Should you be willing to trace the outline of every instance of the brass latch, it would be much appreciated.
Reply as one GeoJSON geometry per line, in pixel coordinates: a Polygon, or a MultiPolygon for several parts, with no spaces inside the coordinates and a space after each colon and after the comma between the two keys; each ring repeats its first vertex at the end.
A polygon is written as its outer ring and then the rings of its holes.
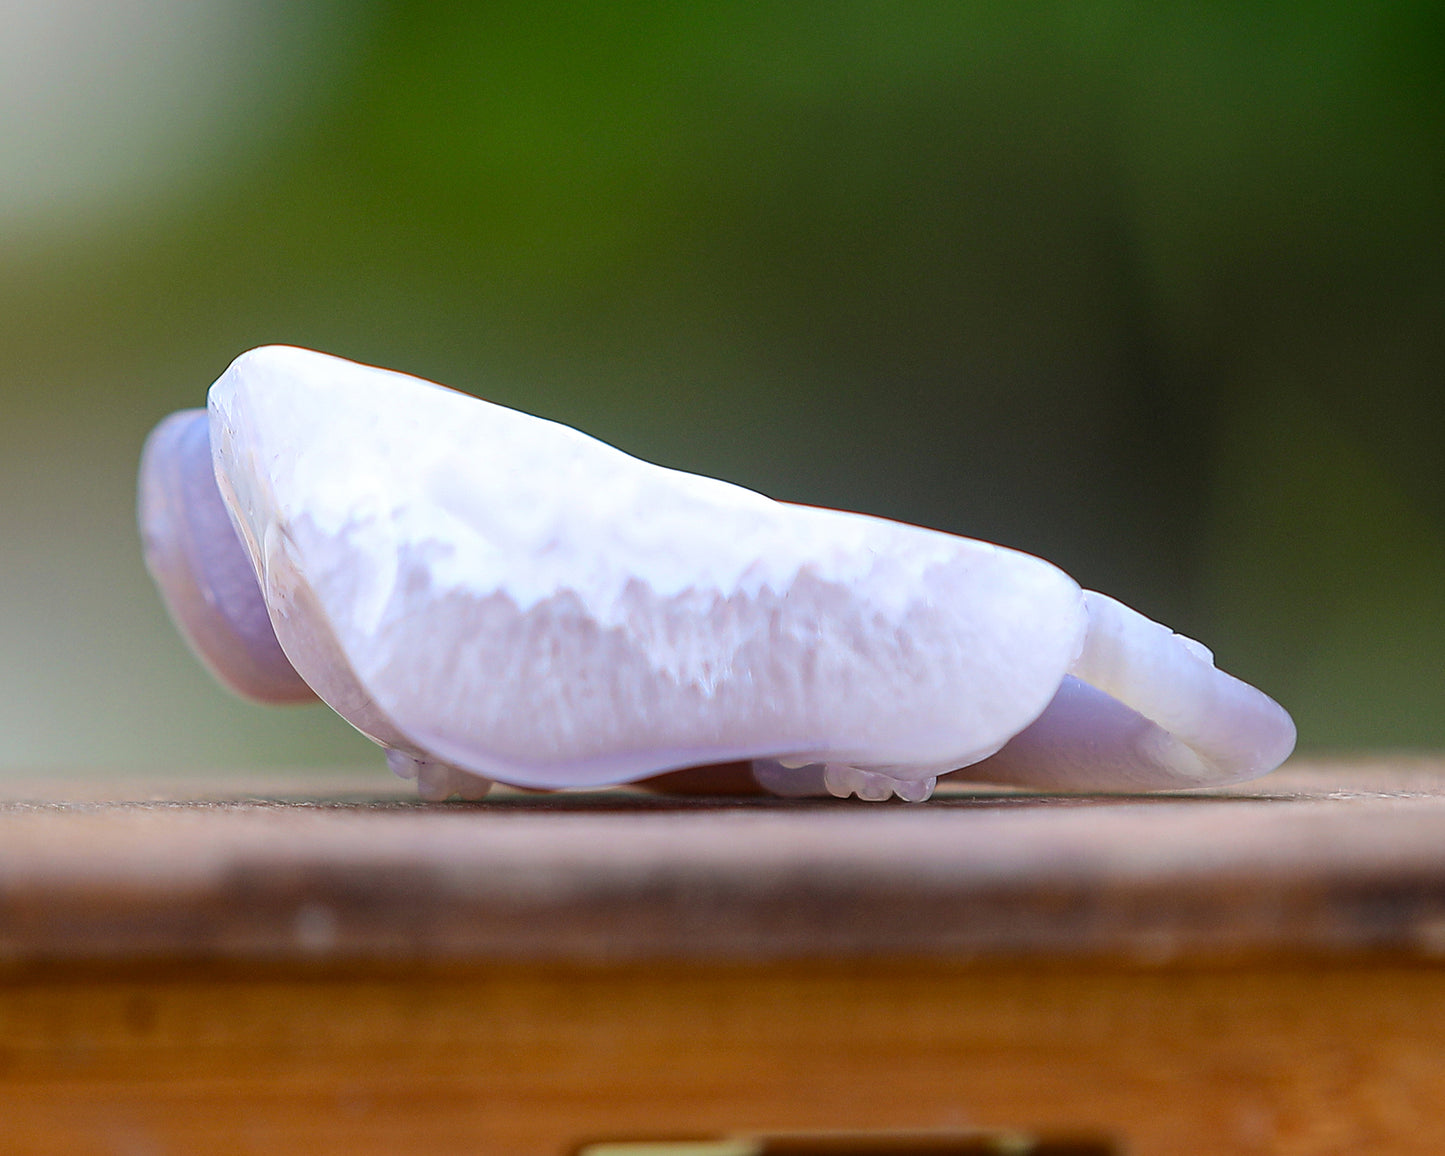
{"type": "Polygon", "coordinates": [[[573,1156],[1119,1156],[1123,1149],[1112,1139],[1093,1136],[1049,1136],[1010,1131],[970,1131],[955,1133],[826,1133],[702,1139],[611,1141],[590,1142],[574,1150],[573,1156]]]}

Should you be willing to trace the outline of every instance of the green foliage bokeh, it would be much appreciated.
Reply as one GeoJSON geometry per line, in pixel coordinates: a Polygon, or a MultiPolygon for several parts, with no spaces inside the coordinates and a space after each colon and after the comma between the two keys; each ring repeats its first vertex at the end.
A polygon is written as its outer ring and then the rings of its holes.
{"type": "Polygon", "coordinates": [[[1410,747],[1445,743],[1445,263],[1445,18],[1429,3],[372,3],[334,9],[329,37],[349,47],[331,82],[301,94],[268,142],[173,194],[55,232],[10,236],[0,280],[4,551],[20,565],[0,581],[0,618],[45,625],[13,634],[11,660],[31,672],[13,696],[63,694],[89,721],[48,749],[38,737],[11,749],[23,761],[171,758],[280,761],[354,757],[344,733],[227,703],[194,677],[138,572],[126,490],[139,438],[166,410],[201,403],[205,387],[241,349],[281,340],[403,369],[576,425],[642,456],[747,484],[782,498],[865,510],[1027,548],[1212,646],[1224,664],[1290,706],[1307,747],[1410,747]],[[156,737],[168,717],[192,718],[190,729],[156,737]]]}

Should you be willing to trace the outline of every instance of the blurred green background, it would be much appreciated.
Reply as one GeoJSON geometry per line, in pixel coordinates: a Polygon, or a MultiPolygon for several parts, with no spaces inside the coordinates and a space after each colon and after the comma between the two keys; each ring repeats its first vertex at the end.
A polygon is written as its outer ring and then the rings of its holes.
{"type": "Polygon", "coordinates": [[[375,761],[368,746],[325,710],[268,710],[231,700],[191,661],[142,571],[132,519],[134,467],[143,434],[169,409],[196,405],[233,355],[262,342],[292,342],[412,372],[570,423],[651,460],[727,478],[791,500],[853,508],[1023,547],[1214,647],[1223,666],[1266,688],[1295,713],[1306,750],[1445,745],[1445,23],[1439,3],[887,3],[346,3],[341,0],[56,0],[0,10],[0,766],[204,767],[375,761]]]}

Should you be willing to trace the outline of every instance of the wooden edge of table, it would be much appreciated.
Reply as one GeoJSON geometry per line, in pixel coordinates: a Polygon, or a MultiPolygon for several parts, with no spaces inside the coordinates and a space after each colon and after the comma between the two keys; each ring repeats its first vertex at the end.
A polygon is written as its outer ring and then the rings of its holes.
{"type": "Polygon", "coordinates": [[[1242,788],[1170,795],[1062,796],[963,787],[924,805],[661,798],[627,790],[554,797],[508,793],[478,804],[423,805],[366,778],[201,779],[137,785],[76,778],[0,786],[0,966],[116,964],[469,965],[904,959],[964,962],[1110,959],[1142,964],[1287,956],[1433,960],[1445,953],[1445,762],[1392,760],[1299,764],[1242,788]]]}

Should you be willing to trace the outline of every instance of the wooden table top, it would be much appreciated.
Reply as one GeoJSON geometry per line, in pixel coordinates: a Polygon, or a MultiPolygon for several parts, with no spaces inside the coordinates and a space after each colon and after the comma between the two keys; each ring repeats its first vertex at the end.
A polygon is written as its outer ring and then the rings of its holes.
{"type": "Polygon", "coordinates": [[[1062,796],[952,786],[927,805],[669,798],[622,790],[546,796],[504,792],[482,803],[421,804],[381,772],[300,776],[212,776],[144,783],[62,778],[0,781],[0,964],[13,967],[60,961],[526,961],[587,962],[901,957],[974,959],[1114,957],[1145,963],[1272,954],[1445,956],[1445,760],[1294,763],[1264,780],[1232,789],[1165,795],[1062,796]]]}

